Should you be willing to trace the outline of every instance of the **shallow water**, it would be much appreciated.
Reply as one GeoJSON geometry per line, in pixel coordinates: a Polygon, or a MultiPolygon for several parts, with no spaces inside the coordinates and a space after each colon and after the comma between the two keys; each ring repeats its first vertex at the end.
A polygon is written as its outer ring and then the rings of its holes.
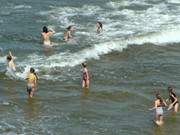
{"type": "Polygon", "coordinates": [[[170,112],[165,111],[165,125],[159,129],[152,121],[154,113],[148,110],[153,104],[154,95],[157,91],[161,92],[164,98],[167,98],[167,86],[171,84],[175,88],[177,95],[180,95],[180,76],[179,62],[180,56],[180,37],[179,39],[180,21],[180,4],[178,0],[123,0],[119,1],[99,0],[98,1],[88,0],[65,1],[59,0],[48,0],[44,1],[40,0],[33,1],[23,0],[11,0],[7,1],[3,0],[0,6],[0,23],[1,27],[0,36],[0,48],[2,51],[0,55],[0,116],[1,120],[0,125],[0,134],[35,134],[39,135],[43,134],[52,135],[151,135],[179,135],[180,130],[179,127],[180,117],[179,113],[175,115],[170,112]],[[28,99],[26,91],[26,82],[22,79],[29,67],[34,67],[39,75],[39,83],[38,88],[33,99],[28,99]],[[51,48],[43,47],[40,34],[41,28],[45,25],[54,28],[57,33],[53,36],[52,40],[58,43],[58,46],[51,48]],[[5,56],[10,49],[16,57],[15,61],[17,66],[17,78],[13,78],[5,73],[6,65],[5,60],[5,56]],[[91,77],[91,83],[89,91],[81,89],[81,63],[85,61],[88,63],[88,67],[91,77]],[[77,30],[72,40],[66,43],[60,42],[64,31],[67,26],[72,24],[76,26],[77,30]],[[96,34],[96,30],[95,26],[96,20],[101,20],[104,25],[104,31],[100,34],[96,34]]]}

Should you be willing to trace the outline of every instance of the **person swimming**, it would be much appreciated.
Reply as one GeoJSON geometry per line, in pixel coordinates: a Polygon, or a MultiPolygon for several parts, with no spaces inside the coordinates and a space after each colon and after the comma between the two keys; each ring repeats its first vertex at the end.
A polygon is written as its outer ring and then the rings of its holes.
{"type": "Polygon", "coordinates": [[[82,63],[83,70],[82,73],[82,88],[89,88],[89,83],[90,83],[89,79],[89,75],[87,67],[87,64],[86,63],[82,63]]]}
{"type": "Polygon", "coordinates": [[[163,123],[163,107],[168,105],[166,103],[160,95],[159,92],[157,95],[156,93],[156,98],[154,103],[154,107],[149,110],[154,110],[154,108],[156,112],[155,123],[160,126],[163,125],[164,121],[163,123]]]}
{"type": "Polygon", "coordinates": [[[176,95],[172,87],[170,85],[168,88],[169,95],[169,99],[166,100],[171,102],[169,105],[168,110],[174,109],[174,113],[175,111],[177,114],[178,111],[179,103],[176,95]]]}
{"type": "Polygon", "coordinates": [[[28,95],[31,99],[33,97],[35,89],[37,86],[37,82],[38,78],[34,69],[35,68],[30,68],[30,72],[27,76],[26,81],[27,79],[27,89],[28,95]]]}
{"type": "Polygon", "coordinates": [[[14,58],[10,50],[9,53],[7,57],[7,69],[10,69],[12,71],[16,71],[16,65],[14,63],[14,58]]]}
{"type": "Polygon", "coordinates": [[[63,40],[66,41],[67,41],[71,38],[73,37],[72,34],[72,33],[76,31],[75,27],[72,25],[71,25],[67,27],[65,33],[64,31],[64,36],[63,40]]]}
{"type": "Polygon", "coordinates": [[[102,22],[98,21],[96,22],[97,32],[98,33],[100,33],[102,31],[103,27],[102,22]]]}
{"type": "Polygon", "coordinates": [[[43,38],[43,44],[46,45],[52,45],[50,40],[50,36],[51,36],[56,32],[52,29],[49,29],[48,31],[48,29],[45,25],[43,28],[43,32],[41,34],[43,38]]]}

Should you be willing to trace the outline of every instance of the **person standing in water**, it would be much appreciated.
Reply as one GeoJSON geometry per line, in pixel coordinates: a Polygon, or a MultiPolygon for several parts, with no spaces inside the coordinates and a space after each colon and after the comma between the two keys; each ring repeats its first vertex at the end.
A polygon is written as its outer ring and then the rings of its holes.
{"type": "Polygon", "coordinates": [[[27,78],[27,89],[28,95],[31,99],[33,97],[35,89],[37,86],[37,82],[38,78],[35,72],[34,68],[30,68],[30,72],[27,77],[26,80],[27,78]]]}
{"type": "Polygon", "coordinates": [[[100,33],[102,31],[103,27],[102,22],[98,21],[96,22],[97,32],[98,33],[100,33]]]}
{"type": "Polygon", "coordinates": [[[73,25],[71,25],[65,29],[68,29],[65,31],[63,40],[66,41],[67,41],[74,36],[72,36],[73,31],[74,33],[76,29],[75,28],[73,25]]]}
{"type": "Polygon", "coordinates": [[[90,83],[89,79],[89,75],[87,67],[87,64],[86,63],[82,63],[83,70],[82,73],[82,88],[89,88],[89,83],[90,83]]]}
{"type": "Polygon", "coordinates": [[[154,110],[155,108],[156,112],[155,123],[160,126],[163,125],[164,121],[163,123],[163,107],[168,105],[166,103],[160,95],[161,94],[156,94],[156,98],[154,102],[154,107],[149,110],[154,110]]]}
{"type": "Polygon", "coordinates": [[[176,112],[177,114],[178,111],[179,103],[176,95],[172,87],[169,86],[168,89],[169,95],[169,99],[166,100],[171,102],[169,105],[168,110],[169,110],[173,109],[175,113],[176,112]]]}
{"type": "Polygon", "coordinates": [[[51,41],[50,40],[50,36],[51,36],[56,32],[52,29],[49,29],[48,31],[48,29],[45,25],[43,28],[43,32],[41,34],[43,38],[43,44],[46,45],[52,45],[51,41]]]}
{"type": "Polygon", "coordinates": [[[16,65],[14,63],[14,58],[10,50],[9,53],[7,57],[7,69],[10,69],[12,71],[16,71],[16,65]]]}

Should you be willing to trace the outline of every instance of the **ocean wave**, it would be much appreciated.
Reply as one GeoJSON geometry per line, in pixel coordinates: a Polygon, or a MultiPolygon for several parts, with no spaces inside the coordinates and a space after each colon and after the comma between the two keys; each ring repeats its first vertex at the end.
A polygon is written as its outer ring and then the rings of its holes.
{"type": "Polygon", "coordinates": [[[6,56],[2,56],[2,58],[0,55],[0,63],[6,63],[6,56]]]}
{"type": "Polygon", "coordinates": [[[126,0],[124,1],[113,1],[106,3],[107,6],[111,8],[117,9],[121,7],[128,7],[134,4],[139,5],[147,6],[148,5],[152,5],[143,0],[139,1],[135,0],[131,1],[133,0],[126,0]]]}
{"type": "Polygon", "coordinates": [[[29,9],[33,8],[29,5],[18,5],[14,6],[14,9],[29,9]]]}
{"type": "Polygon", "coordinates": [[[180,4],[180,1],[178,0],[168,0],[169,3],[178,4],[180,4]]]}
{"type": "Polygon", "coordinates": [[[70,25],[75,25],[75,23],[73,21],[72,17],[75,16],[89,16],[93,15],[97,13],[101,10],[103,10],[98,6],[85,5],[81,7],[52,7],[52,10],[48,11],[41,11],[39,14],[43,16],[49,16],[48,19],[53,20],[59,23],[61,23],[61,27],[62,26],[66,28],[68,25],[72,24],[70,25]]]}
{"type": "MultiPolygon", "coordinates": [[[[51,74],[51,72],[59,70],[58,68],[69,67],[74,67],[80,64],[85,61],[87,61],[91,59],[95,59],[98,60],[103,55],[116,51],[122,52],[124,48],[125,49],[130,45],[142,45],[146,43],[150,43],[156,45],[165,45],[173,43],[177,43],[180,42],[179,36],[180,34],[179,30],[168,30],[166,31],[162,31],[158,33],[152,33],[144,35],[142,35],[134,37],[130,37],[126,39],[122,38],[118,38],[111,41],[102,43],[96,44],[91,47],[84,49],[74,53],[66,52],[61,53],[50,56],[48,58],[44,56],[40,56],[36,54],[30,55],[29,55],[27,60],[26,61],[18,62],[18,66],[22,67],[26,67],[25,68],[23,73],[18,73],[16,74],[22,78],[23,78],[29,69],[30,67],[34,67],[37,71],[37,72],[41,72],[45,75],[43,75],[47,80],[47,74],[51,74]]],[[[52,78],[54,77],[50,76],[48,77],[52,78]]]]}
{"type": "Polygon", "coordinates": [[[150,43],[158,45],[167,45],[168,43],[172,44],[170,43],[179,43],[180,41],[180,39],[178,35],[180,34],[180,30],[179,32],[180,29],[176,29],[178,30],[164,30],[160,32],[156,33],[152,33],[145,36],[141,36],[133,39],[134,40],[129,40],[129,44],[136,44],[141,45],[145,43],[150,43]]]}

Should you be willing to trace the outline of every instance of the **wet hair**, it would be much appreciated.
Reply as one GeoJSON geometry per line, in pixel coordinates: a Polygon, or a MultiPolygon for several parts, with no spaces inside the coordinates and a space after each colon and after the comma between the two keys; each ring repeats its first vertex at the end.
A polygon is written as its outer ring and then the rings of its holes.
{"type": "Polygon", "coordinates": [[[36,77],[37,81],[39,79],[36,73],[34,68],[30,68],[30,73],[33,73],[36,77]]]}
{"type": "Polygon", "coordinates": [[[156,95],[157,100],[158,99],[159,99],[161,104],[163,104],[163,99],[158,92],[156,95]]]}
{"type": "Polygon", "coordinates": [[[13,60],[12,59],[12,58],[9,54],[7,57],[8,62],[9,61],[13,60]]]}
{"type": "Polygon", "coordinates": [[[35,69],[34,68],[30,68],[30,73],[35,73],[35,69]]]}
{"type": "Polygon", "coordinates": [[[43,32],[48,33],[48,29],[45,25],[43,28],[43,32]]]}
{"type": "Polygon", "coordinates": [[[168,90],[170,93],[173,92],[173,87],[169,86],[168,85],[168,90]]]}
{"type": "Polygon", "coordinates": [[[103,27],[102,22],[98,21],[97,22],[102,30],[103,27]]]}
{"type": "Polygon", "coordinates": [[[72,25],[71,25],[66,28],[68,30],[70,30],[72,27],[72,25]]]}
{"type": "Polygon", "coordinates": [[[86,63],[82,63],[82,65],[84,68],[88,66],[87,65],[86,63]]]}
{"type": "Polygon", "coordinates": [[[37,80],[39,79],[35,71],[34,74],[35,75],[37,80]]]}
{"type": "Polygon", "coordinates": [[[176,95],[173,90],[173,87],[169,86],[168,89],[169,94],[171,94],[175,96],[176,96],[176,95]]]}

